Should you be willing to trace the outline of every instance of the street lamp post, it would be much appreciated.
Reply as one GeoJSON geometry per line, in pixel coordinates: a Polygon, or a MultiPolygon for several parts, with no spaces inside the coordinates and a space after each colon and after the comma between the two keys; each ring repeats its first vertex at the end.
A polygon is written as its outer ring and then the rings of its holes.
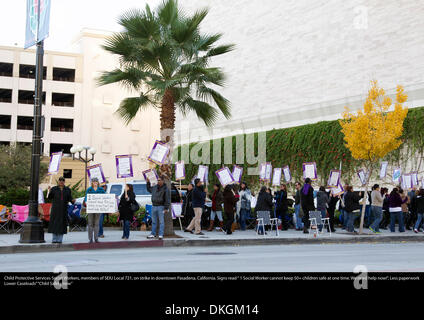
{"type": "Polygon", "coordinates": [[[75,160],[76,153],[78,153],[78,158],[76,159],[82,162],[85,163],[85,192],[87,189],[87,167],[89,162],[94,161],[94,156],[96,153],[96,149],[92,147],[86,146],[82,147],[84,146],[76,145],[78,146],[73,146],[70,150],[72,154],[73,160],[75,160]],[[85,157],[82,157],[81,153],[84,151],[85,149],[85,157]],[[88,154],[90,153],[91,154],[91,158],[90,160],[88,154]]]}

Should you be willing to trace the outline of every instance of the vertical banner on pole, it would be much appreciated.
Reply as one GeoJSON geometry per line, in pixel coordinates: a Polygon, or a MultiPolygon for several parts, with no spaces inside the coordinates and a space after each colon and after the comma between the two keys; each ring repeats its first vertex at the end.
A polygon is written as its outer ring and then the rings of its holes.
{"type": "Polygon", "coordinates": [[[283,168],[274,168],[272,181],[272,185],[275,186],[279,186],[281,185],[282,169],[283,168]]]}
{"type": "Polygon", "coordinates": [[[290,170],[288,165],[283,167],[283,172],[286,183],[290,183],[292,178],[290,170]]]}
{"type": "Polygon", "coordinates": [[[27,0],[27,4],[26,29],[24,50],[32,46],[48,37],[49,33],[50,16],[50,12],[51,0],[27,0]]]}
{"type": "Polygon", "coordinates": [[[380,174],[380,179],[384,179],[386,175],[388,163],[389,162],[385,161],[381,163],[380,174]]]}

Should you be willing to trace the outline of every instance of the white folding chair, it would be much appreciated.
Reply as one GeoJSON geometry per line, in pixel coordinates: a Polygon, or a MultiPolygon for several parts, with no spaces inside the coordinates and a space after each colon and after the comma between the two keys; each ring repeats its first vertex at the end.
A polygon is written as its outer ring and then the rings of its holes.
{"type": "Polygon", "coordinates": [[[321,212],[319,211],[309,211],[309,220],[310,222],[309,235],[313,235],[316,236],[324,234],[324,229],[326,229],[326,225],[330,237],[331,235],[331,230],[329,220],[329,218],[322,218],[321,212]],[[321,231],[319,230],[319,226],[321,226],[321,231]],[[310,232],[314,229],[313,233],[310,232]]]}
{"type": "Polygon", "coordinates": [[[259,230],[262,226],[263,232],[264,237],[265,235],[265,226],[270,224],[272,232],[273,226],[275,226],[276,232],[276,236],[280,235],[279,234],[278,225],[278,218],[271,218],[270,216],[270,212],[268,211],[258,211],[257,214],[257,219],[256,219],[258,223],[256,231],[257,234],[259,234],[259,230]]]}

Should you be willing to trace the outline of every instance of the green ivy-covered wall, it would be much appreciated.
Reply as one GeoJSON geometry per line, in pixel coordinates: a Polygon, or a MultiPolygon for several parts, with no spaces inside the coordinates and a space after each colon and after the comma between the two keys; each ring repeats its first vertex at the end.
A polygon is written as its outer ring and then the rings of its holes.
{"type": "MultiPolygon", "coordinates": [[[[316,161],[318,174],[321,184],[325,184],[331,169],[338,169],[342,161],[342,180],[349,183],[360,162],[352,158],[350,151],[345,147],[340,125],[337,121],[326,121],[290,128],[270,130],[266,132],[266,160],[272,162],[273,168],[289,165],[293,177],[292,181],[301,180],[302,174],[302,163],[316,161]]],[[[403,138],[404,144],[402,149],[409,151],[405,154],[423,155],[424,145],[424,107],[410,109],[404,124],[404,131],[403,138]]],[[[254,167],[258,165],[249,165],[245,163],[236,163],[236,155],[237,151],[236,136],[232,136],[233,163],[243,167],[243,181],[255,185],[259,183],[257,175],[250,176],[246,174],[248,167],[254,167]]],[[[197,174],[198,164],[186,164],[186,179],[181,183],[186,184],[197,174]]],[[[216,170],[220,169],[223,165],[207,164],[209,168],[209,183],[217,183],[216,170]]],[[[395,150],[385,158],[391,162],[399,162],[403,155],[399,150],[395,150]]],[[[210,141],[207,150],[211,155],[214,143],[210,141]]],[[[176,160],[181,158],[181,146],[176,149],[177,155],[176,160]]],[[[196,144],[198,148],[206,143],[194,143],[189,146],[190,151],[196,144]]],[[[258,134],[254,134],[255,147],[257,151],[258,134]]],[[[220,139],[221,150],[224,150],[224,139],[220,139]]],[[[224,164],[228,166],[232,171],[232,165],[224,164]]],[[[203,155],[200,150],[199,156],[203,155]]],[[[246,141],[246,135],[243,140],[246,141]]]]}

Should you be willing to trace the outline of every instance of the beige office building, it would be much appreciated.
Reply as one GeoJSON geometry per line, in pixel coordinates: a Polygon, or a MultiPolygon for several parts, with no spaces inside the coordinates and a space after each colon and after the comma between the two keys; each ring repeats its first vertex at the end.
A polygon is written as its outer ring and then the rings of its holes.
{"type": "MultiPolygon", "coordinates": [[[[159,113],[155,110],[144,111],[128,126],[114,113],[122,100],[132,94],[119,85],[97,86],[96,79],[101,71],[118,68],[118,59],[103,50],[101,46],[108,34],[102,31],[85,29],[72,41],[73,52],[63,52],[45,51],[44,60],[43,105],[42,113],[45,118],[44,143],[43,154],[48,157],[52,152],[63,151],[67,159],[62,162],[59,174],[65,174],[72,183],[83,177],[82,162],[79,166],[71,161],[70,148],[74,145],[91,146],[97,150],[93,164],[101,163],[106,177],[110,181],[116,181],[115,155],[124,154],[132,154],[135,178],[142,179],[141,171],[150,167],[147,158],[155,139],[159,138],[159,113]]],[[[35,50],[0,46],[0,144],[21,143],[32,143],[33,98],[35,81],[35,50]]]]}

